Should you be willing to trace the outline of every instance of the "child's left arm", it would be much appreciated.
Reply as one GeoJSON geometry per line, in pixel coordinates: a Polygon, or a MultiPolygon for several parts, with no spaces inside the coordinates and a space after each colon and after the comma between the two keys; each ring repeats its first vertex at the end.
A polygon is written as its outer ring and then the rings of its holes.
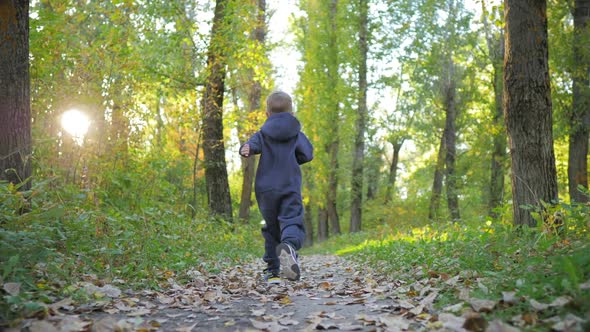
{"type": "Polygon", "coordinates": [[[313,146],[306,136],[301,132],[300,132],[297,139],[295,151],[296,158],[299,165],[309,162],[313,159],[313,146]]]}

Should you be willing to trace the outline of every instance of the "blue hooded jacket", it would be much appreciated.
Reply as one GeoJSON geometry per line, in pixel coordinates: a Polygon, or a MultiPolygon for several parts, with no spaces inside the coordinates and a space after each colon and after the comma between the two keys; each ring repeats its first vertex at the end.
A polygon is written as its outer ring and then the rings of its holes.
{"type": "Polygon", "coordinates": [[[285,112],[270,115],[262,127],[245,144],[250,144],[250,155],[261,154],[256,175],[255,191],[258,193],[270,190],[276,190],[284,193],[291,192],[301,193],[301,173],[299,165],[309,162],[313,159],[313,147],[309,140],[301,131],[301,126],[298,120],[290,113],[285,112]]]}

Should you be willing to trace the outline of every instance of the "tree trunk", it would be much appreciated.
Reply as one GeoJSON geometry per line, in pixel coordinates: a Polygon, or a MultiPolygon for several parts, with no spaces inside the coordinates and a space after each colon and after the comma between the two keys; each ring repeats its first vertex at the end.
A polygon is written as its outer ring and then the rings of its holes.
{"type": "Polygon", "coordinates": [[[351,209],[350,232],[357,232],[361,230],[362,214],[363,171],[364,149],[364,138],[367,113],[367,77],[368,29],[368,1],[360,0],[360,14],[359,41],[360,54],[359,75],[359,93],[358,108],[356,124],[356,132],[352,172],[351,199],[351,209]]]}
{"type": "Polygon", "coordinates": [[[546,4],[546,0],[505,0],[506,40],[504,78],[504,106],[511,153],[512,166],[511,170],[514,217],[513,224],[536,226],[536,222],[531,215],[530,211],[522,206],[541,206],[540,202],[553,202],[557,200],[558,194],[552,130],[552,106],[551,102],[548,59],[548,46],[546,4]]]}
{"type": "Polygon", "coordinates": [[[321,242],[328,239],[329,235],[328,230],[328,218],[327,211],[324,207],[319,207],[318,210],[318,241],[321,242]]]}
{"type": "Polygon", "coordinates": [[[217,0],[216,3],[207,61],[207,71],[208,75],[205,86],[205,93],[202,100],[203,112],[203,143],[205,174],[208,197],[208,203],[211,214],[221,216],[232,219],[232,210],[225,156],[222,115],[223,111],[224,87],[226,70],[225,59],[225,50],[223,30],[227,0],[217,0]]]}
{"type": "Polygon", "coordinates": [[[568,179],[570,199],[573,202],[577,202],[584,203],[589,201],[589,197],[583,194],[578,188],[578,185],[588,189],[588,168],[587,161],[589,148],[588,146],[590,126],[590,52],[588,48],[590,20],[590,0],[576,0],[574,11],[574,47],[573,51],[574,57],[573,90],[573,108],[570,120],[569,152],[568,163],[568,179]]]}
{"type": "MultiPolygon", "coordinates": [[[[253,182],[255,175],[256,158],[242,158],[242,173],[243,171],[242,188],[239,211],[239,219],[245,221],[249,220],[250,210],[252,203],[252,192],[253,182]]],[[[255,41],[261,46],[264,45],[266,32],[266,0],[257,0],[257,25],[252,36],[255,41]]],[[[248,96],[248,112],[251,113],[258,111],[261,107],[260,103],[262,91],[262,87],[260,82],[254,78],[254,74],[251,69],[249,77],[252,83],[248,96]]]]}
{"type": "Polygon", "coordinates": [[[445,111],[446,115],[445,126],[445,149],[446,153],[445,160],[445,179],[447,198],[447,205],[453,221],[458,221],[460,217],[456,185],[455,165],[456,151],[456,119],[457,115],[456,96],[456,88],[454,80],[455,65],[452,59],[449,59],[449,74],[445,94],[445,111]]]}
{"type": "Polygon", "coordinates": [[[504,32],[499,30],[498,37],[493,36],[488,19],[485,1],[482,1],[482,8],[484,28],[486,32],[486,38],[489,56],[493,67],[493,85],[495,101],[492,119],[493,135],[493,144],[490,169],[491,170],[490,177],[489,198],[488,207],[490,216],[497,217],[496,209],[503,204],[504,188],[504,178],[506,155],[506,144],[505,129],[503,124],[504,120],[503,99],[503,74],[502,69],[504,53],[504,32]]]}
{"type": "MultiPolygon", "coordinates": [[[[0,180],[6,180],[17,185],[31,177],[31,120],[30,97],[29,56],[29,1],[19,0],[0,0],[0,151],[0,180]]],[[[18,189],[25,190],[31,189],[31,181],[27,181],[18,189]]]]}
{"type": "Polygon", "coordinates": [[[339,65],[337,36],[338,38],[337,21],[338,0],[331,0],[329,16],[330,23],[329,50],[329,63],[327,63],[329,88],[332,92],[330,97],[329,112],[328,134],[329,140],[326,147],[327,152],[330,156],[330,166],[328,169],[328,190],[326,194],[326,207],[331,234],[340,234],[341,232],[337,207],[338,172],[339,166],[338,159],[339,143],[339,109],[338,82],[339,78],[338,73],[339,65]]]}
{"type": "Polygon", "coordinates": [[[304,175],[305,186],[306,190],[303,197],[304,204],[304,218],[305,236],[304,246],[307,247],[312,246],[314,242],[313,216],[313,210],[312,203],[313,199],[305,199],[306,196],[311,194],[313,190],[314,185],[313,181],[315,181],[311,175],[310,171],[306,171],[303,175],[304,175]]]}
{"type": "Polygon", "coordinates": [[[397,175],[397,167],[399,159],[399,153],[403,144],[403,140],[399,142],[392,142],[393,152],[392,163],[391,161],[388,180],[388,185],[385,198],[385,203],[389,203],[392,199],[394,191],[395,183],[397,175]]]}
{"type": "Polygon", "coordinates": [[[440,203],[440,198],[442,193],[443,181],[443,174],[445,162],[444,158],[445,154],[445,144],[446,140],[445,135],[446,132],[443,132],[439,148],[435,170],[431,197],[429,210],[429,214],[428,219],[433,220],[438,217],[438,211],[440,203]]]}

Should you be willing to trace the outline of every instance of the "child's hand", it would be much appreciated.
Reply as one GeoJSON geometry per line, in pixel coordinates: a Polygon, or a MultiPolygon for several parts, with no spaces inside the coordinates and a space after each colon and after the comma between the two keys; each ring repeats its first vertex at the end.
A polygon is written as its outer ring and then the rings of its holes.
{"type": "Polygon", "coordinates": [[[244,145],[241,150],[240,153],[241,155],[245,157],[249,157],[250,149],[250,148],[249,144],[244,144],[244,145]]]}

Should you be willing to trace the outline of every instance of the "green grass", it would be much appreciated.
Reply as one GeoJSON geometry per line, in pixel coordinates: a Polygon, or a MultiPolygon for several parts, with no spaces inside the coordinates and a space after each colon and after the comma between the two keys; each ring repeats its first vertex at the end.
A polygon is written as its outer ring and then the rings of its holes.
{"type": "Polygon", "coordinates": [[[202,211],[194,220],[182,205],[171,199],[167,202],[150,201],[132,208],[120,199],[115,205],[104,199],[97,205],[98,195],[93,193],[83,192],[76,188],[63,188],[58,191],[48,188],[51,183],[39,183],[29,192],[23,194],[10,184],[0,183],[0,285],[9,282],[21,283],[21,293],[16,297],[4,293],[0,299],[0,321],[12,319],[33,308],[37,302],[49,302],[80,281],[84,275],[93,275],[103,282],[109,283],[116,279],[124,281],[126,287],[137,288],[152,288],[165,287],[167,279],[173,277],[178,283],[187,280],[187,270],[194,269],[209,273],[261,256],[263,249],[262,237],[259,232],[259,225],[227,222],[210,218],[202,211]],[[32,198],[26,201],[23,195],[27,195],[32,198]],[[28,212],[21,214],[22,208],[26,208],[28,212]]]}

